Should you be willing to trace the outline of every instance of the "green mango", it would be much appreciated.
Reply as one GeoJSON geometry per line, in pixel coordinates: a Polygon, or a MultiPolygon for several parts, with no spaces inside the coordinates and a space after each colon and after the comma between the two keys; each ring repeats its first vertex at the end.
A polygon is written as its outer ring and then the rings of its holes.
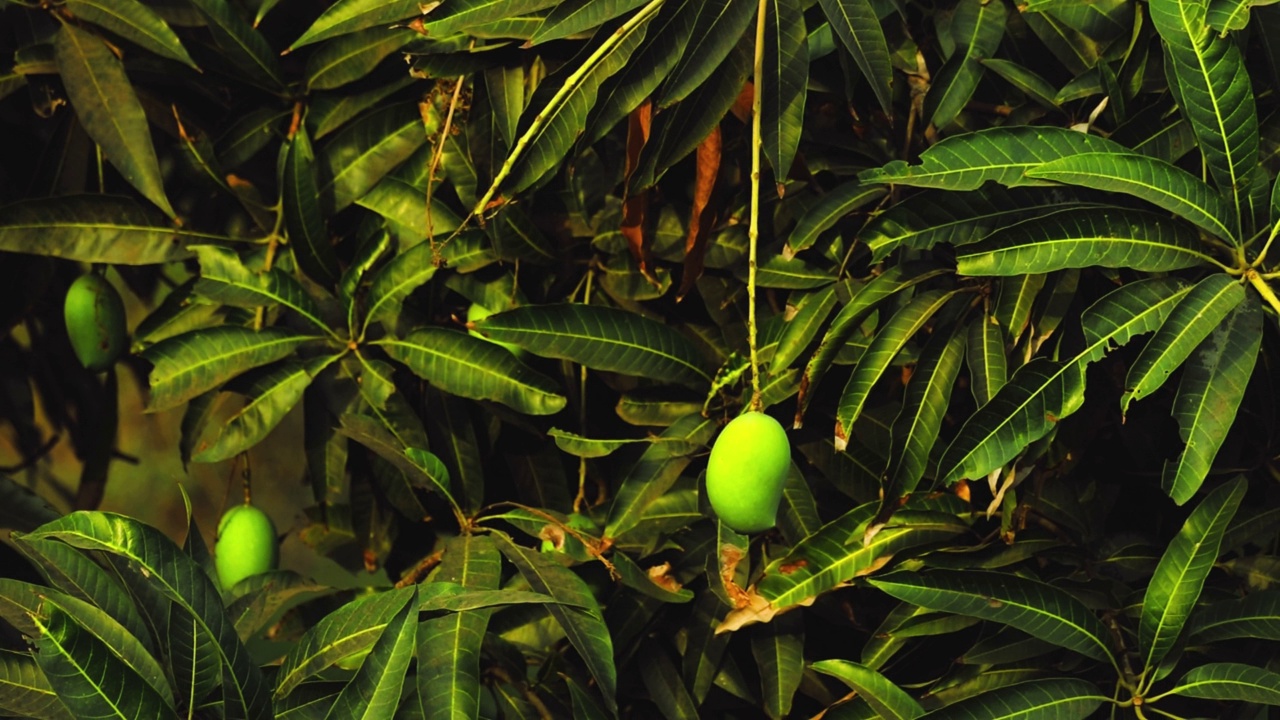
{"type": "Polygon", "coordinates": [[[80,277],[69,287],[64,304],[64,313],[66,329],[75,354],[84,367],[96,373],[110,368],[123,353],[127,346],[126,318],[123,303],[119,294],[111,284],[99,274],[91,273],[80,277]]]}
{"type": "Polygon", "coordinates": [[[790,444],[785,431],[777,420],[762,412],[747,412],[734,419],[721,431],[712,448],[706,474],[706,487],[708,499],[717,516],[729,527],[741,533],[759,532],[774,527],[784,486],[791,464],[790,444]]]}
{"type": "Polygon", "coordinates": [[[278,562],[278,550],[276,529],[269,516],[259,508],[245,503],[231,508],[225,512],[219,523],[214,553],[218,578],[224,589],[230,589],[243,579],[265,572],[276,569],[278,562]]]}

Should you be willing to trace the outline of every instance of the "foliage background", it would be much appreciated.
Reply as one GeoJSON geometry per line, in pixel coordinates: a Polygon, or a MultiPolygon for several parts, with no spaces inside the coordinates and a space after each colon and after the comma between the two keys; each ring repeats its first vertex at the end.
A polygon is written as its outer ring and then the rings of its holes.
{"type": "Polygon", "coordinates": [[[413,0],[0,0],[0,454],[5,577],[0,579],[0,711],[20,716],[225,717],[961,717],[1266,717],[1280,701],[1275,370],[1278,265],[1269,254],[1280,229],[1280,11],[1250,0],[956,2],[612,0],[413,0]],[[753,401],[756,381],[762,406],[791,427],[794,464],[776,530],[748,539],[717,523],[698,490],[714,430],[753,401]],[[95,265],[126,297],[134,351],[103,377],[78,369],[61,324],[64,288],[95,265]],[[207,576],[212,529],[245,480],[282,530],[285,571],[220,589],[207,576]],[[753,239],[760,255],[753,306],[747,262],[753,239]],[[497,312],[468,326],[470,304],[497,312]]]}

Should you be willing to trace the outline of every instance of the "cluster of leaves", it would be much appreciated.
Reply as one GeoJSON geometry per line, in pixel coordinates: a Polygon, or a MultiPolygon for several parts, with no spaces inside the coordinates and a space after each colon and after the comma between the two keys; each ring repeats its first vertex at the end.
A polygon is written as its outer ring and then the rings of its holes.
{"type": "Polygon", "coordinates": [[[1280,223],[1280,11],[1251,0],[1065,0],[918,2],[802,0],[337,0],[1,0],[0,125],[7,131],[0,174],[0,310],[0,409],[32,474],[50,445],[35,399],[85,460],[76,512],[60,517],[4,478],[4,524],[36,576],[0,580],[0,614],[16,631],[0,658],[0,711],[25,717],[750,717],[1262,717],[1280,701],[1280,609],[1275,397],[1280,223]],[[214,463],[252,455],[290,412],[303,414],[303,444],[269,449],[303,458],[315,501],[300,539],[351,566],[354,584],[386,581],[354,597],[279,571],[218,591],[193,523],[182,548],[134,519],[94,511],[113,456],[117,381],[75,370],[59,317],[62,290],[90,262],[149,307],[123,367],[144,379],[151,412],[183,408],[182,462],[214,463]],[[752,398],[751,379],[767,411],[792,420],[795,457],[776,531],[746,538],[717,523],[698,487],[715,429],[752,398]],[[767,168],[753,173],[755,123],[767,168]],[[466,323],[472,305],[495,313],[466,323]]]}

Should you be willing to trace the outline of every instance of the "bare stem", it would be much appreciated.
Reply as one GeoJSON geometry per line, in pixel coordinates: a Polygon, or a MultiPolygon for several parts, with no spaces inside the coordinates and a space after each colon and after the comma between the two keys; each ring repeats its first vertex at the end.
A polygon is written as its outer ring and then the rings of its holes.
{"type": "Polygon", "coordinates": [[[764,71],[764,52],[767,4],[767,0],[759,0],[754,53],[752,112],[751,179],[751,197],[749,227],[748,306],[748,340],[749,344],[752,392],[751,409],[758,411],[762,409],[757,334],[756,303],[756,283],[758,251],[760,188],[762,133],[762,82],[764,71]]]}

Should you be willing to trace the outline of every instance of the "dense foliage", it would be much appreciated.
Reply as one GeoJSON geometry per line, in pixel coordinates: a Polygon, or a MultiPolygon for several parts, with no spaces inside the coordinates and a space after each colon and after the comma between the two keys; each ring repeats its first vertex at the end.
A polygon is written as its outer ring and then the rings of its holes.
{"type": "MultiPolygon", "coordinates": [[[[1261,0],[443,0],[0,0],[0,447],[14,463],[1,478],[0,715],[41,718],[785,718],[1265,718],[1280,698],[1280,434],[1277,430],[1280,196],[1280,8],[1261,0]],[[181,409],[181,462],[240,469],[266,451],[304,467],[314,500],[297,538],[344,565],[351,582],[331,588],[284,567],[223,587],[191,509],[182,538],[99,507],[114,464],[124,388],[119,372],[138,377],[150,413],[181,409]],[[719,428],[752,406],[784,422],[793,452],[776,527],[746,537],[717,521],[704,493],[706,460],[719,428]],[[67,288],[94,271],[147,313],[130,328],[130,353],[102,373],[81,366],[63,315],[67,288]],[[32,493],[63,436],[83,462],[74,498],[32,493]],[[300,414],[301,438],[271,432],[300,414]]],[[[246,499],[274,479],[245,472],[246,499]]]]}

